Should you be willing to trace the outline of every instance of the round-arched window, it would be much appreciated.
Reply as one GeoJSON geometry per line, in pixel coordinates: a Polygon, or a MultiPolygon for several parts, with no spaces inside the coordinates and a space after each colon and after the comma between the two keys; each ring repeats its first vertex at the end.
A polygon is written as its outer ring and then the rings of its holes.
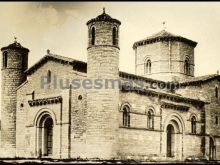
{"type": "Polygon", "coordinates": [[[154,113],[152,109],[149,109],[147,113],[147,128],[150,129],[154,129],[154,113]]]}
{"type": "Polygon", "coordinates": [[[95,27],[92,27],[91,30],[91,45],[95,45],[96,32],[95,27]]]}
{"type": "Polygon", "coordinates": [[[123,114],[123,126],[128,127],[130,127],[130,107],[128,105],[124,105],[122,108],[123,114]]]}
{"type": "Polygon", "coordinates": [[[112,41],[113,43],[111,44],[115,45],[118,45],[118,39],[117,28],[115,27],[113,27],[112,34],[112,39],[113,37],[112,41]]]}

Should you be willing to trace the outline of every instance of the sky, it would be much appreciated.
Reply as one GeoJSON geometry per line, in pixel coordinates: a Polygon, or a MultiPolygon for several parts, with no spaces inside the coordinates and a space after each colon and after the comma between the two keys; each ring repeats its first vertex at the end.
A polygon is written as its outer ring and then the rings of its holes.
{"type": "Polygon", "coordinates": [[[146,37],[163,30],[163,22],[166,22],[165,26],[167,31],[187,38],[198,42],[195,52],[195,76],[199,76],[216,73],[220,68],[220,2],[0,2],[0,47],[4,47],[14,42],[14,37],[17,36],[17,41],[30,50],[29,57],[29,68],[46,54],[48,48],[51,53],[73,58],[78,60],[87,61],[87,29],[86,22],[102,13],[103,7],[105,7],[106,13],[122,22],[120,29],[120,61],[119,70],[127,72],[134,73],[135,69],[135,59],[134,52],[132,48],[133,43],[146,37]]]}
{"type": "Polygon", "coordinates": [[[120,70],[125,72],[134,73],[135,69],[134,67],[135,63],[134,52],[132,48],[133,43],[146,37],[163,30],[163,22],[166,21],[166,30],[170,32],[190,39],[198,42],[195,52],[195,75],[198,76],[216,73],[220,68],[219,64],[220,58],[220,2],[16,2],[0,2],[0,18],[1,22],[0,31],[0,47],[6,46],[14,42],[14,36],[16,36],[18,41],[25,47],[30,48],[29,59],[29,67],[35,63],[46,54],[46,50],[50,49],[51,53],[73,58],[78,60],[87,61],[87,29],[86,22],[102,13],[103,7],[105,7],[106,13],[122,22],[120,29],[120,70]]]}

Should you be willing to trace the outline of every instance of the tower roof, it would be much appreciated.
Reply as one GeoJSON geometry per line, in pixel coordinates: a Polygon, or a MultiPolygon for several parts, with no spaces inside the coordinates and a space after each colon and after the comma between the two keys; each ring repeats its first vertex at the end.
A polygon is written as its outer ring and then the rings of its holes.
{"type": "Polygon", "coordinates": [[[176,35],[166,31],[167,30],[163,30],[146,38],[141,40],[134,43],[133,48],[135,48],[139,46],[148,44],[156,42],[165,41],[180,41],[190,45],[191,46],[196,47],[197,43],[197,42],[190,40],[179,35],[176,35]]]}
{"type": "Polygon", "coordinates": [[[2,46],[1,51],[8,49],[21,49],[25,50],[29,52],[29,49],[28,49],[24,47],[19,43],[15,40],[14,43],[11,44],[5,47],[3,47],[2,46]]]}
{"type": "Polygon", "coordinates": [[[102,14],[97,16],[97,17],[92,19],[87,22],[87,25],[91,23],[92,22],[97,22],[101,21],[114,22],[118,23],[120,26],[121,22],[118,20],[113,18],[109,15],[105,13],[105,8],[103,8],[103,13],[102,14]]]}

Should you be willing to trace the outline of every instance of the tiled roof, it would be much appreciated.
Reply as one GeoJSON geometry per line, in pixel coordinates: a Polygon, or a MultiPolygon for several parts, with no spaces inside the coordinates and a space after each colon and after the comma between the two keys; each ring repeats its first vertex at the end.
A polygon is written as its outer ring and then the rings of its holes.
{"type": "Polygon", "coordinates": [[[29,49],[28,49],[24,47],[19,43],[16,41],[15,42],[5,47],[1,48],[1,50],[10,49],[21,49],[25,50],[29,52],[29,49]]]}
{"type": "Polygon", "coordinates": [[[95,18],[92,19],[87,22],[87,25],[91,23],[91,22],[106,21],[111,22],[115,22],[119,24],[120,26],[121,22],[118,20],[113,18],[109,15],[105,13],[105,10],[103,10],[103,13],[95,18]]]}
{"type": "MultiPolygon", "coordinates": [[[[44,63],[48,60],[58,61],[62,63],[72,65],[80,67],[82,71],[86,72],[87,67],[87,63],[82,61],[76,60],[75,59],[62,56],[53,54],[49,54],[47,55],[46,55],[36,63],[24,72],[28,73],[26,74],[30,74],[32,73],[44,63]]],[[[153,79],[140,76],[133,74],[120,71],[119,74],[120,77],[123,77],[129,79],[137,79],[149,82],[164,82],[162,81],[161,81],[153,79]]]]}
{"type": "Polygon", "coordinates": [[[73,66],[74,68],[74,69],[84,72],[86,72],[87,67],[87,63],[80,61],[70,58],[58,55],[51,54],[47,54],[49,55],[46,55],[40,60],[31,67],[25,71],[27,75],[31,74],[37,69],[45,63],[46,61],[51,60],[59,62],[64,64],[68,64],[73,66]]]}
{"type": "Polygon", "coordinates": [[[176,35],[172,33],[168,32],[164,30],[163,30],[159,32],[147,37],[148,38],[143,39],[145,40],[154,38],[159,37],[182,37],[177,35],[176,35]]]}
{"type": "Polygon", "coordinates": [[[156,42],[165,41],[180,41],[188,44],[194,47],[197,45],[197,42],[193,41],[178,35],[173,34],[164,30],[161,31],[148,37],[134,43],[133,48],[135,48],[141,45],[144,45],[156,42]]]}
{"type": "Polygon", "coordinates": [[[133,88],[133,90],[128,90],[129,88],[125,87],[128,85],[124,84],[122,86],[122,91],[127,92],[135,92],[142,95],[143,94],[145,94],[149,96],[154,96],[152,97],[156,96],[160,98],[163,98],[174,101],[175,102],[186,102],[192,104],[197,104],[202,105],[210,103],[203,100],[197,99],[196,99],[188,97],[184,97],[184,96],[171,93],[158,91],[153,90],[149,89],[142,88],[136,87],[133,88]]]}
{"type": "Polygon", "coordinates": [[[220,75],[216,74],[211,74],[209,75],[202,76],[191,78],[193,79],[185,81],[179,82],[183,85],[191,85],[195,84],[199,82],[199,83],[203,83],[217,78],[218,79],[220,80],[220,75]]]}

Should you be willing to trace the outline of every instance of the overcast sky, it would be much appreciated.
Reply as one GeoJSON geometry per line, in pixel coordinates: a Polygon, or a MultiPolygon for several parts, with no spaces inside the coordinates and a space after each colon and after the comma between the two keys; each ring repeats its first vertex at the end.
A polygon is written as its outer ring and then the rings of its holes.
{"type": "Polygon", "coordinates": [[[162,22],[166,22],[167,31],[174,33],[198,42],[195,52],[195,76],[217,73],[215,72],[220,69],[220,6],[220,2],[205,3],[199,2],[109,2],[55,2],[51,3],[39,2],[21,2],[17,3],[13,2],[0,2],[0,47],[6,46],[14,41],[14,36],[16,36],[21,44],[30,49],[29,60],[29,66],[33,65],[37,61],[46,54],[46,50],[50,49],[52,53],[74,58],[79,60],[86,61],[87,51],[87,29],[86,22],[91,19],[102,13],[102,8],[105,7],[108,14],[115,18],[119,19],[122,23],[120,31],[120,70],[132,73],[134,73],[134,52],[132,48],[133,43],[163,29],[162,22]]]}
{"type": "Polygon", "coordinates": [[[84,61],[86,61],[87,51],[87,29],[86,22],[102,13],[102,8],[105,7],[108,14],[115,18],[119,19],[122,23],[120,31],[120,70],[132,73],[134,73],[134,52],[132,48],[133,43],[163,29],[162,22],[166,22],[167,31],[190,39],[198,42],[195,52],[195,75],[197,76],[216,73],[220,68],[220,2],[141,2],[55,2],[51,3],[39,2],[0,2],[0,47],[4,47],[14,42],[14,35],[22,45],[30,49],[29,60],[29,67],[35,63],[46,54],[46,50],[50,49],[52,53],[84,61]]]}

